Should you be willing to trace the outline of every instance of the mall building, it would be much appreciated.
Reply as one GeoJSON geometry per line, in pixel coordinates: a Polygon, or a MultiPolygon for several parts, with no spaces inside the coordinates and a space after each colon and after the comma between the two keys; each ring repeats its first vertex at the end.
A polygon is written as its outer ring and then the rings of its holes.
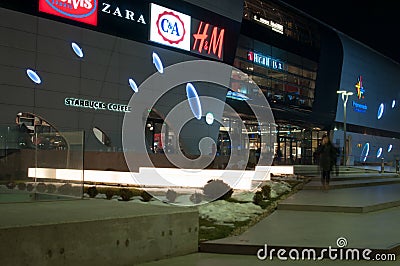
{"type": "MultiPolygon", "coordinates": [[[[400,156],[400,144],[399,103],[400,65],[356,40],[277,0],[264,1],[248,0],[221,1],[179,0],[1,0],[0,5],[0,56],[0,88],[2,92],[0,124],[0,156],[2,173],[33,166],[66,168],[82,167],[89,169],[126,171],[122,130],[125,116],[135,112],[143,112],[143,121],[136,126],[145,136],[146,150],[156,166],[172,167],[164,153],[174,153],[179,150],[188,157],[199,155],[198,143],[205,135],[214,140],[216,146],[210,146],[206,152],[217,155],[212,168],[221,168],[232,153],[230,133],[241,128],[233,125],[243,121],[247,138],[240,146],[250,151],[249,168],[254,167],[257,157],[264,148],[260,126],[248,103],[261,92],[269,102],[266,111],[272,111],[274,118],[271,122],[268,153],[275,164],[313,164],[313,154],[324,134],[330,134],[333,142],[343,150],[346,136],[346,163],[350,165],[393,161],[400,156]],[[162,75],[164,68],[192,60],[209,60],[226,64],[234,67],[229,88],[203,81],[193,81],[199,96],[215,98],[231,106],[240,117],[230,115],[221,105],[213,105],[212,120],[225,121],[230,127],[217,122],[204,123],[205,113],[200,113],[199,118],[188,121],[178,134],[169,127],[168,113],[183,100],[188,99],[184,84],[178,84],[165,94],[159,95],[155,103],[144,101],[137,106],[130,105],[132,96],[141,93],[141,85],[155,74],[162,75]],[[348,98],[345,112],[343,99],[337,91],[354,92],[348,98]]],[[[155,95],[161,91],[156,88],[151,88],[155,95]]]]}

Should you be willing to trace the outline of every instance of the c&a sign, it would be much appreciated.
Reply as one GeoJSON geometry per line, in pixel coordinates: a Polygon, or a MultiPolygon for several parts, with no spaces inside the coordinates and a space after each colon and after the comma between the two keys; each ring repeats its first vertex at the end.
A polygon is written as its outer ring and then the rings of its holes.
{"type": "Polygon", "coordinates": [[[151,3],[150,41],[169,46],[185,50],[197,54],[220,60],[223,60],[224,41],[225,35],[225,29],[212,25],[208,22],[195,19],[188,15],[151,3]]]}
{"type": "Polygon", "coordinates": [[[54,15],[73,20],[85,23],[96,26],[97,24],[97,18],[98,0],[39,0],[39,11],[54,15]]]}
{"type": "Polygon", "coordinates": [[[190,49],[190,39],[191,17],[182,13],[151,3],[151,17],[150,36],[150,40],[158,43],[189,51],[190,49]]]}

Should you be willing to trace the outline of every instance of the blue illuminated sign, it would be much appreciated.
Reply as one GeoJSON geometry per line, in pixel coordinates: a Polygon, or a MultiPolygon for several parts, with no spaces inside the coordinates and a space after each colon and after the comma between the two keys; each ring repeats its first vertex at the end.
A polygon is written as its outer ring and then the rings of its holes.
{"type": "Polygon", "coordinates": [[[252,62],[256,63],[265,67],[281,70],[283,70],[283,63],[276,59],[260,54],[250,51],[249,51],[247,56],[248,60],[252,61],[252,62]]]}
{"type": "Polygon", "coordinates": [[[368,107],[366,106],[368,105],[358,103],[354,101],[352,101],[353,110],[357,112],[364,113],[366,112],[368,107]]]}

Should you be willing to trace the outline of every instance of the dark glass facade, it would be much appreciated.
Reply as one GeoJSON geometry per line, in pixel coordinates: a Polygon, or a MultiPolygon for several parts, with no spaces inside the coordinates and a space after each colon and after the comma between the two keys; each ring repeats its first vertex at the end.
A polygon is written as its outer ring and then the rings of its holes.
{"type": "MultiPolygon", "coordinates": [[[[352,143],[354,162],[360,161],[361,150],[367,140],[371,144],[374,138],[378,140],[375,146],[371,145],[371,152],[393,145],[390,153],[386,152],[385,157],[392,159],[398,156],[398,121],[399,94],[397,89],[399,66],[386,58],[306,16],[295,11],[275,0],[267,1],[247,0],[231,8],[237,13],[242,13],[242,21],[229,18],[229,10],[222,16],[219,8],[203,8],[186,1],[99,1],[98,22],[95,26],[38,11],[38,1],[9,0],[0,2],[2,18],[1,23],[2,36],[8,36],[0,40],[0,50],[2,57],[0,64],[1,88],[4,96],[1,100],[2,114],[0,123],[6,130],[9,125],[28,125],[26,132],[32,136],[36,133],[50,133],[68,130],[85,130],[85,147],[88,152],[122,153],[121,126],[124,116],[124,112],[114,112],[106,109],[82,108],[66,104],[66,100],[71,98],[126,106],[132,94],[128,81],[132,77],[139,85],[156,71],[151,58],[152,51],[158,53],[166,66],[190,60],[206,59],[225,63],[243,71],[235,76],[230,90],[252,99],[261,92],[245,85],[241,81],[258,85],[270,105],[275,118],[277,139],[273,146],[281,154],[275,163],[288,164],[298,163],[307,164],[313,163],[313,153],[323,134],[334,132],[334,142],[343,148],[340,131],[343,127],[343,104],[335,91],[343,88],[353,90],[359,76],[363,77],[366,93],[364,99],[351,99],[348,108],[348,129],[356,134],[352,143]],[[206,45],[200,46],[200,39],[185,49],[149,40],[151,24],[150,11],[151,4],[162,5],[192,17],[191,33],[201,37],[206,23],[210,30],[204,40],[211,44],[211,50],[205,50],[206,45]],[[36,69],[44,81],[41,85],[33,84],[26,76],[26,68],[36,69]],[[85,53],[84,59],[77,59],[70,46],[72,41],[79,43],[85,53]],[[354,106],[369,105],[366,113],[356,112],[354,106]],[[220,36],[222,29],[225,35],[223,49],[219,54],[220,36]],[[376,115],[382,103],[385,111],[381,119],[377,119],[376,115]]],[[[164,119],[170,108],[185,97],[184,93],[174,93],[163,98],[154,106],[148,108],[149,115],[144,128],[149,151],[155,154],[170,150],[178,150],[179,146],[170,143],[188,142],[191,136],[188,129],[186,139],[179,139],[173,131],[161,132],[162,125],[169,124],[164,119]]],[[[242,143],[256,157],[261,146],[259,128],[253,113],[246,108],[246,101],[240,101],[226,97],[226,90],[206,85],[204,95],[217,96],[234,107],[245,123],[250,143],[242,143]]],[[[229,129],[215,124],[212,129],[208,128],[204,132],[213,132],[218,141],[217,154],[223,156],[230,155],[229,129]]],[[[55,137],[40,145],[57,149],[65,149],[64,141],[55,137]]],[[[224,116],[234,124],[234,117],[224,116]]],[[[184,86],[175,88],[181,91],[184,86]]]]}

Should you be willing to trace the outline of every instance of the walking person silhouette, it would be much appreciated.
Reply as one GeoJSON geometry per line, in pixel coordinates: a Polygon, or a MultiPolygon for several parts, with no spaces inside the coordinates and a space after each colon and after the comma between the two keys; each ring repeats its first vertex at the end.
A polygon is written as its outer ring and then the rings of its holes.
{"type": "Polygon", "coordinates": [[[317,153],[319,157],[319,163],[321,171],[321,177],[322,189],[327,190],[329,189],[330,177],[331,172],[333,167],[336,163],[337,150],[334,146],[330,140],[328,135],[324,135],[322,138],[322,142],[321,144],[317,149],[317,153]]]}

